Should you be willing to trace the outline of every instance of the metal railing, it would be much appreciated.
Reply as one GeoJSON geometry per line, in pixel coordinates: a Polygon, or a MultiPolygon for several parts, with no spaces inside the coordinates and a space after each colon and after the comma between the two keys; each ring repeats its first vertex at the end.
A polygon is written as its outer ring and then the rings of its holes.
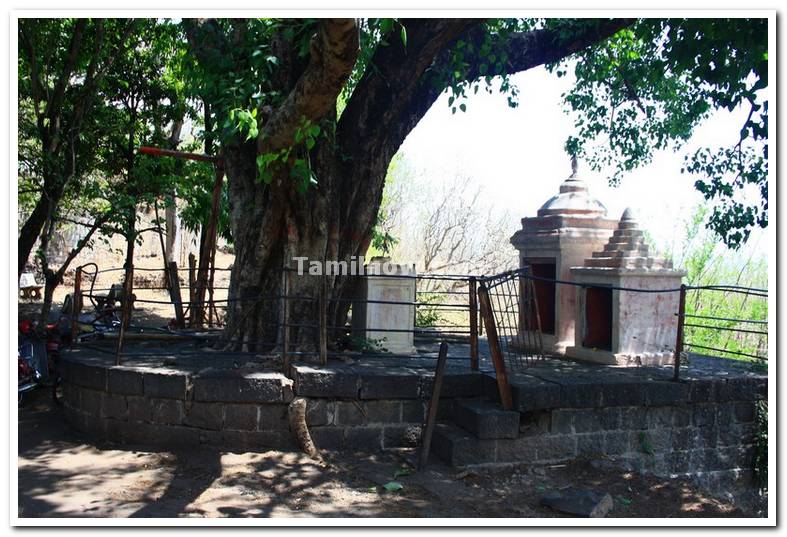
{"type": "MultiPolygon", "coordinates": [[[[472,370],[478,370],[480,361],[479,338],[486,332],[489,354],[501,386],[501,398],[510,401],[510,391],[506,389],[508,372],[535,365],[546,357],[535,287],[538,282],[584,288],[595,288],[638,293],[678,293],[677,326],[674,353],[674,380],[679,380],[682,355],[687,349],[698,354],[709,352],[721,357],[767,362],[767,290],[735,286],[683,286],[672,289],[645,289],[576,282],[535,276],[526,267],[492,276],[437,274],[364,274],[365,278],[414,279],[413,295],[393,300],[332,294],[327,292],[336,276],[298,275],[292,268],[281,269],[281,284],[276,293],[229,296],[229,285],[215,286],[201,302],[194,300],[193,278],[189,278],[188,300],[181,300],[181,283],[176,266],[165,269],[135,269],[140,272],[162,273],[162,279],[153,278],[151,285],[123,289],[118,301],[120,309],[133,304],[167,305],[173,307],[175,317],[166,328],[132,323],[130,317],[119,320],[125,330],[161,331],[187,339],[221,339],[225,347],[235,346],[232,352],[260,353],[260,349],[279,354],[286,373],[293,358],[312,356],[324,364],[331,356],[346,356],[348,351],[357,351],[365,356],[392,356],[382,344],[353,346],[353,339],[360,334],[391,334],[410,333],[421,341],[432,341],[437,345],[444,340],[468,343],[469,355],[451,358],[468,360],[472,370]],[[255,340],[239,337],[227,330],[220,334],[209,328],[222,326],[222,319],[229,306],[239,303],[252,307],[266,302],[277,312],[275,321],[264,324],[262,334],[255,340]],[[371,305],[387,305],[406,309],[413,319],[409,328],[353,325],[349,320],[357,308],[371,305]],[[750,312],[750,316],[728,316],[704,307],[702,297],[712,293],[722,293],[737,298],[741,311],[750,312]],[[292,336],[305,330],[312,331],[311,340],[318,343],[313,350],[294,349],[292,336]],[[299,295],[293,290],[304,286],[293,286],[294,278],[322,278],[318,285],[306,286],[314,292],[299,295]],[[168,291],[165,299],[143,298],[138,293],[168,291]],[[196,306],[212,316],[194,319],[187,314],[196,306]],[[339,310],[352,312],[346,321],[328,313],[339,310]],[[293,318],[292,311],[309,312],[303,318],[293,318]],[[187,329],[201,329],[197,335],[187,329]]],[[[90,287],[83,287],[84,266],[76,269],[71,317],[72,335],[76,335],[79,315],[88,299],[96,310],[113,286],[96,287],[98,275],[125,271],[119,268],[89,271],[90,287]]],[[[121,332],[116,350],[116,362],[121,363],[123,356],[134,356],[123,349],[124,336],[121,332]]],[[[219,273],[227,274],[230,269],[215,268],[219,273]]]]}
{"type": "Polygon", "coordinates": [[[720,286],[682,286],[678,316],[679,322],[676,348],[675,379],[679,376],[680,359],[686,350],[705,355],[711,353],[716,357],[754,362],[764,366],[768,359],[768,295],[767,290],[737,286],[720,286]],[[735,317],[728,316],[727,311],[736,311],[735,317]],[[722,295],[721,299],[716,297],[722,295]]]}
{"type": "MultiPolygon", "coordinates": [[[[382,274],[366,274],[365,278],[414,279],[414,294],[399,300],[328,296],[329,276],[298,275],[294,269],[281,269],[281,286],[277,293],[230,296],[228,285],[213,287],[203,301],[196,300],[192,277],[188,281],[188,301],[181,298],[183,284],[174,263],[164,269],[134,269],[148,273],[160,273],[161,277],[148,278],[148,284],[123,288],[113,280],[98,282],[99,275],[125,274],[125,268],[78,267],[75,272],[71,309],[68,313],[73,340],[78,340],[80,314],[92,307],[92,323],[105,323],[111,318],[119,331],[115,362],[120,364],[124,356],[135,355],[124,351],[124,341],[133,330],[164,333],[186,339],[220,339],[224,346],[236,345],[235,353],[244,352],[244,348],[254,347],[249,354],[259,354],[261,348],[280,353],[285,372],[293,357],[318,356],[321,363],[326,363],[329,356],[345,356],[352,348],[337,349],[333,344],[340,335],[349,340],[366,333],[385,334],[411,333],[420,340],[465,342],[469,344],[469,356],[452,355],[452,359],[467,359],[472,369],[477,370],[479,366],[478,335],[483,332],[480,328],[476,288],[477,276],[441,274],[432,275],[382,274]],[[353,326],[351,322],[339,323],[329,321],[327,313],[343,304],[350,310],[359,305],[386,305],[408,308],[413,320],[409,329],[382,326],[353,326]],[[267,302],[270,309],[280,312],[278,320],[264,325],[262,334],[256,339],[237,337],[225,331],[222,335],[209,329],[222,327],[228,307],[241,302],[250,309],[267,302]],[[167,327],[139,324],[121,318],[126,304],[131,310],[136,306],[171,306],[175,315],[167,327]],[[315,351],[292,350],[291,333],[304,330],[314,330],[313,339],[319,342],[315,351]],[[293,278],[321,278],[316,294],[300,295],[290,289],[293,278]],[[295,309],[304,310],[297,304],[312,303],[312,314],[295,320],[289,313],[295,309]],[[188,314],[195,308],[214,315],[194,318],[188,314]],[[162,291],[168,292],[165,297],[155,296],[162,291]],[[154,297],[142,296],[152,292],[154,297]]],[[[365,356],[391,356],[383,344],[367,346],[360,342],[365,356]]],[[[222,273],[230,268],[215,268],[222,273]]],[[[156,354],[146,350],[145,356],[156,354]]]]}

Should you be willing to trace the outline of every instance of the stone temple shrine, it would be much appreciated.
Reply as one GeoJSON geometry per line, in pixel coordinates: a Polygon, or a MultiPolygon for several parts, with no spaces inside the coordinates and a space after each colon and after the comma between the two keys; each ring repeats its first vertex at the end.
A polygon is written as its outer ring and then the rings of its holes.
{"type": "Polygon", "coordinates": [[[583,266],[571,267],[572,279],[579,283],[594,284],[594,287],[575,287],[577,310],[575,333],[575,345],[566,349],[566,355],[573,358],[618,365],[661,365],[673,362],[676,337],[679,294],[675,292],[660,292],[679,288],[686,272],[674,270],[671,261],[651,256],[642,231],[638,227],[632,209],[625,209],[617,228],[604,247],[585,260],[583,266]],[[623,289],[636,289],[640,291],[628,291],[623,289]]]}
{"type": "Polygon", "coordinates": [[[559,193],[548,200],[538,211],[536,217],[526,217],[521,220],[522,228],[511,237],[511,242],[519,252],[519,268],[529,267],[533,276],[545,280],[536,280],[534,284],[538,305],[544,351],[555,354],[564,354],[567,347],[575,344],[576,291],[573,286],[559,285],[549,280],[568,280],[572,278],[571,267],[583,265],[584,261],[595,251],[601,250],[617,226],[617,222],[606,218],[607,210],[602,203],[590,196],[585,182],[578,176],[577,161],[572,159],[572,174],[560,185],[559,193]]]}
{"type": "Polygon", "coordinates": [[[578,175],[576,159],[572,159],[572,174],[560,185],[559,193],[548,200],[538,211],[537,216],[522,218],[522,228],[511,237],[511,242],[518,250],[520,268],[528,267],[533,278],[545,352],[578,360],[621,365],[652,365],[669,363],[673,360],[677,326],[678,292],[655,292],[679,288],[684,272],[674,270],[670,261],[652,256],[631,209],[626,210],[619,221],[607,218],[607,210],[601,202],[589,195],[587,184],[578,175]]]}

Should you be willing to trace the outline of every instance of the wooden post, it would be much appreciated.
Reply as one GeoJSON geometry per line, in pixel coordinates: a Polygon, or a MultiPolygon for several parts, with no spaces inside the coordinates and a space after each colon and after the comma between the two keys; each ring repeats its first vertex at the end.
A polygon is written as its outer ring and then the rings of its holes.
{"type": "Polygon", "coordinates": [[[211,252],[211,256],[209,265],[208,294],[209,297],[208,302],[208,323],[209,327],[213,326],[214,313],[216,313],[216,320],[218,323],[218,315],[215,308],[214,297],[215,262],[216,245],[215,240],[211,252]]]}
{"type": "Polygon", "coordinates": [[[189,279],[189,325],[194,326],[194,314],[195,310],[194,307],[196,292],[195,285],[196,285],[195,281],[196,259],[193,253],[191,251],[188,258],[189,266],[188,281],[189,279]]]}
{"type": "Polygon", "coordinates": [[[326,275],[322,275],[320,278],[319,299],[318,303],[319,311],[319,343],[320,363],[323,365],[327,365],[327,304],[326,275]]]}
{"type": "Polygon", "coordinates": [[[78,331],[78,320],[82,307],[81,285],[82,275],[82,266],[78,266],[75,271],[75,275],[74,290],[72,298],[71,325],[71,342],[72,344],[76,342],[78,331]]]}
{"type": "Polygon", "coordinates": [[[444,340],[440,346],[437,364],[432,388],[432,392],[422,439],[421,447],[418,464],[418,471],[423,470],[427,465],[431,445],[431,441],[434,429],[437,419],[437,415],[441,390],[447,358],[448,346],[444,340]]]}
{"type": "Polygon", "coordinates": [[[200,325],[204,322],[205,294],[210,282],[209,275],[209,266],[215,252],[217,236],[218,218],[220,207],[221,192],[223,184],[224,172],[223,165],[218,161],[213,164],[215,177],[211,203],[211,210],[205,231],[205,241],[202,246],[200,253],[195,296],[195,304],[192,305],[193,309],[192,321],[200,325]]]}
{"type": "Polygon", "coordinates": [[[477,323],[478,328],[478,332],[480,336],[483,336],[484,332],[483,318],[481,312],[479,307],[477,323]]]}
{"type": "Polygon", "coordinates": [[[116,350],[116,365],[121,365],[121,355],[125,332],[128,326],[129,322],[133,290],[133,280],[134,268],[132,263],[126,270],[126,276],[123,288],[121,323],[116,350]]]}
{"type": "Polygon", "coordinates": [[[673,381],[679,381],[680,361],[683,348],[685,313],[685,304],[686,288],[685,284],[681,284],[679,298],[678,321],[674,359],[674,370],[673,381]]]}
{"type": "Polygon", "coordinates": [[[281,292],[282,314],[282,342],[281,349],[283,374],[288,377],[290,376],[290,359],[288,354],[289,342],[289,271],[285,265],[282,272],[282,288],[281,292]]]}
{"type": "Polygon", "coordinates": [[[470,354],[471,370],[476,371],[479,369],[478,336],[478,313],[477,290],[477,279],[472,275],[469,280],[469,310],[470,332],[470,354]]]}
{"type": "Polygon", "coordinates": [[[170,296],[174,306],[177,325],[178,328],[185,328],[185,318],[183,309],[181,291],[177,263],[171,260],[168,264],[167,276],[169,280],[169,288],[170,296]]]}
{"type": "Polygon", "coordinates": [[[491,357],[495,368],[497,382],[503,408],[510,411],[513,407],[513,403],[504,360],[500,346],[496,327],[487,288],[483,282],[479,288],[478,294],[481,313],[486,327],[488,343],[489,344],[491,357]]]}

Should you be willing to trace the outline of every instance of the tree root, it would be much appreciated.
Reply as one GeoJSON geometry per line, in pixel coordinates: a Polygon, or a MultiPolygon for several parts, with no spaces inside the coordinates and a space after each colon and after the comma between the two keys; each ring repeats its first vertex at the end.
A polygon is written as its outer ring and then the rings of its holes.
{"type": "Polygon", "coordinates": [[[307,399],[302,397],[297,397],[288,405],[288,420],[289,428],[300,449],[310,457],[321,462],[323,461],[319,451],[313,441],[306,422],[306,415],[307,399]]]}

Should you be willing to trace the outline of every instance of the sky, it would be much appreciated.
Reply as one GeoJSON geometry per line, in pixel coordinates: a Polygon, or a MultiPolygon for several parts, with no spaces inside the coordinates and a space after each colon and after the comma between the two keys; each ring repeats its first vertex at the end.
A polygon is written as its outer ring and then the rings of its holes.
{"type": "MultiPolygon", "coordinates": [[[[466,112],[452,114],[445,94],[435,103],[399,149],[409,167],[413,169],[418,182],[441,181],[458,174],[468,175],[484,187],[484,195],[494,208],[508,211],[513,216],[511,234],[516,230],[520,218],[535,215],[538,208],[558,191],[559,184],[571,174],[569,158],[563,150],[564,141],[573,131],[572,118],[565,113],[561,95],[571,87],[573,76],[559,78],[540,67],[511,76],[519,89],[519,107],[511,109],[504,96],[496,92],[491,95],[484,91],[469,95],[466,112]]],[[[608,209],[608,217],[618,219],[626,207],[637,210],[642,228],[649,232],[658,246],[665,247],[682,235],[682,222],[704,198],[693,186],[694,178],[680,173],[684,155],[699,148],[734,144],[746,116],[744,110],[732,112],[717,112],[697,129],[689,143],[677,152],[663,151],[656,154],[651,164],[625,176],[618,188],[609,186],[604,174],[594,172],[580,161],[579,174],[588,184],[591,195],[600,200],[608,209]]],[[[766,253],[767,238],[764,233],[754,232],[748,246],[766,253]]]]}

